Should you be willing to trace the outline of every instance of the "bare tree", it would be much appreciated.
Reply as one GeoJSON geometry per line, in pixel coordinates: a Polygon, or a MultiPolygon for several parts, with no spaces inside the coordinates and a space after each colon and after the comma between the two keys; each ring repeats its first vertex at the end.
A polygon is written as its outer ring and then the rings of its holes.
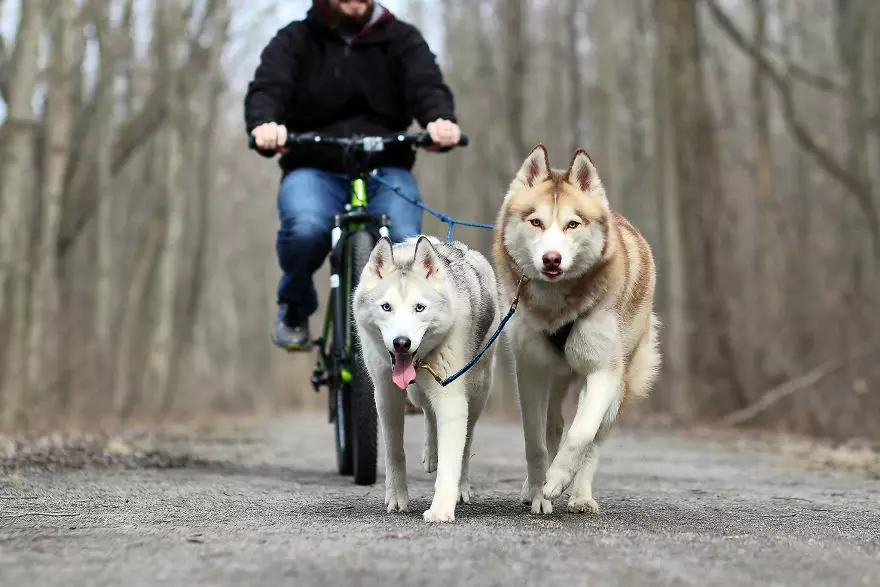
{"type": "Polygon", "coordinates": [[[592,38],[596,46],[597,82],[593,95],[595,99],[590,111],[594,114],[593,128],[597,130],[597,141],[598,151],[594,156],[602,173],[603,183],[607,181],[611,203],[618,209],[622,208],[623,193],[620,187],[618,124],[618,112],[619,96],[617,74],[617,62],[618,44],[615,38],[615,29],[618,22],[617,13],[619,2],[604,2],[600,0],[595,3],[592,18],[592,38]]]}
{"type": "Polygon", "coordinates": [[[70,61],[75,37],[75,5],[71,2],[62,2],[52,5],[46,3],[45,8],[50,16],[51,32],[51,53],[49,69],[49,82],[51,89],[47,99],[45,154],[43,159],[45,168],[40,213],[41,218],[32,297],[31,319],[28,335],[28,391],[44,396],[47,387],[57,381],[55,358],[59,355],[58,338],[51,330],[58,322],[60,299],[56,251],[59,234],[64,181],[70,149],[69,142],[73,101],[72,86],[74,62],[70,61]]]}
{"type": "Polygon", "coordinates": [[[504,29],[504,47],[505,65],[506,123],[509,137],[508,141],[513,154],[512,161],[520,160],[528,151],[523,129],[526,106],[523,80],[526,78],[527,62],[530,46],[526,24],[528,7],[525,0],[508,0],[501,11],[504,29]]]}
{"type": "Polygon", "coordinates": [[[17,37],[9,64],[7,118],[0,143],[0,316],[10,315],[8,334],[5,346],[5,364],[3,370],[3,399],[7,425],[13,425],[22,418],[24,397],[26,392],[26,362],[27,322],[30,275],[28,269],[29,245],[29,203],[34,192],[33,161],[33,141],[36,122],[31,102],[36,85],[39,68],[39,38],[43,28],[44,4],[39,0],[23,3],[17,37]],[[11,287],[11,303],[7,305],[5,292],[11,287]]]}
{"type": "Polygon", "coordinates": [[[715,0],[707,0],[710,11],[719,25],[739,48],[753,57],[764,71],[777,90],[780,96],[784,120],[800,146],[812,155],[820,166],[851,193],[856,200],[869,227],[871,236],[875,262],[880,262],[880,218],[868,184],[847,169],[847,165],[843,163],[815,137],[796,111],[791,81],[782,74],[770,61],[767,56],[755,49],[715,0]]]}
{"type": "Polygon", "coordinates": [[[579,148],[583,148],[583,105],[584,101],[582,79],[582,62],[580,49],[583,33],[580,26],[580,16],[583,12],[584,4],[582,0],[568,0],[566,14],[566,25],[567,37],[566,41],[567,51],[566,58],[570,92],[569,100],[570,104],[570,119],[572,140],[569,150],[573,153],[579,148]]]}

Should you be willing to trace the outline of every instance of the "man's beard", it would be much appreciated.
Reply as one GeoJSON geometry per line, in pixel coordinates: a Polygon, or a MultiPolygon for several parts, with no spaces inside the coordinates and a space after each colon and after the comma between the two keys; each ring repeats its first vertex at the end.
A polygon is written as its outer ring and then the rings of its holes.
{"type": "Polygon", "coordinates": [[[350,16],[342,12],[341,8],[335,9],[331,8],[333,21],[342,32],[348,34],[355,34],[360,32],[369,22],[375,9],[375,2],[371,2],[363,15],[359,17],[350,16]]]}

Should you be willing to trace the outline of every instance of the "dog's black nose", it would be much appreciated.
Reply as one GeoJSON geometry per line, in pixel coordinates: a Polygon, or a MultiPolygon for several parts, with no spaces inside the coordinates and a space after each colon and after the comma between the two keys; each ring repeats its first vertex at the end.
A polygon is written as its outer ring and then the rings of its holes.
{"type": "Polygon", "coordinates": [[[394,349],[399,352],[406,352],[410,350],[411,344],[411,340],[407,337],[399,336],[394,339],[393,342],[394,349]]]}
{"type": "Polygon", "coordinates": [[[547,269],[557,269],[561,264],[562,257],[560,253],[556,251],[549,251],[542,256],[542,260],[544,265],[547,269]]]}

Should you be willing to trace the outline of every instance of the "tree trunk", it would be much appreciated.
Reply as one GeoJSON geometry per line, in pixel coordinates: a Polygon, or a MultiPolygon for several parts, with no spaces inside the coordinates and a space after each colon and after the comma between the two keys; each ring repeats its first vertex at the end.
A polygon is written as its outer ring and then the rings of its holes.
{"type": "Polygon", "coordinates": [[[29,203],[33,197],[33,143],[35,122],[32,102],[38,75],[39,38],[43,28],[43,1],[30,0],[23,3],[17,37],[10,63],[7,120],[0,143],[0,316],[10,315],[9,333],[5,345],[2,393],[5,424],[10,427],[20,424],[24,415],[24,403],[27,373],[25,369],[29,274],[29,203]],[[6,302],[7,287],[11,287],[11,303],[6,302]]]}
{"type": "Polygon", "coordinates": [[[520,161],[528,154],[529,148],[526,144],[524,136],[525,114],[525,85],[527,65],[526,60],[529,49],[529,44],[525,23],[527,7],[525,0],[507,0],[502,8],[505,66],[506,125],[508,132],[508,143],[512,153],[512,162],[520,161]]]}
{"type": "Polygon", "coordinates": [[[47,387],[57,382],[58,357],[62,349],[59,343],[59,287],[56,251],[59,232],[64,181],[70,149],[69,142],[71,120],[73,64],[70,60],[75,38],[75,18],[73,2],[66,1],[47,8],[53,14],[49,82],[47,100],[44,186],[42,192],[41,221],[32,299],[31,322],[29,330],[28,359],[28,379],[29,393],[41,396],[46,392],[47,387]]]}
{"type": "Polygon", "coordinates": [[[619,50],[614,33],[618,17],[617,3],[599,0],[595,3],[593,19],[592,37],[595,41],[597,69],[597,86],[594,95],[596,99],[591,109],[595,117],[592,125],[595,130],[599,151],[592,155],[596,161],[602,181],[606,186],[611,204],[620,211],[622,207],[622,194],[619,165],[619,131],[617,117],[619,98],[616,55],[619,50]]]}
{"type": "MultiPolygon", "coordinates": [[[[864,92],[865,72],[864,62],[865,52],[865,26],[868,16],[867,3],[853,0],[835,0],[837,21],[836,38],[841,65],[846,73],[847,84],[845,93],[848,147],[846,160],[849,173],[864,185],[871,185],[867,158],[868,154],[867,109],[864,92]]],[[[853,309],[859,322],[865,300],[865,281],[864,274],[869,271],[868,260],[861,247],[855,247],[852,260],[854,289],[853,309]]],[[[850,235],[858,233],[858,229],[851,215],[847,214],[843,234],[850,235]]],[[[876,202],[870,189],[866,197],[871,198],[876,209],[876,202]]],[[[874,63],[874,68],[880,66],[874,63]]]]}
{"type": "MultiPolygon", "coordinates": [[[[162,170],[164,177],[162,189],[165,212],[165,234],[159,262],[156,326],[153,335],[143,387],[145,396],[151,399],[153,413],[163,413],[170,404],[173,391],[171,387],[172,361],[176,360],[176,340],[175,317],[183,226],[186,204],[184,193],[180,188],[180,177],[183,137],[185,123],[179,103],[181,97],[178,84],[166,84],[165,102],[168,113],[168,123],[160,136],[164,149],[162,170]]],[[[162,23],[161,33],[165,38],[159,39],[156,47],[157,53],[158,75],[167,76],[177,69],[174,62],[180,13],[175,7],[157,5],[158,21],[162,23]]]]}
{"type": "Polygon", "coordinates": [[[570,150],[572,154],[579,148],[584,148],[583,127],[583,106],[582,61],[579,48],[582,34],[579,24],[579,17],[584,7],[583,0],[569,0],[566,13],[567,37],[566,47],[568,52],[566,60],[568,71],[570,94],[569,100],[570,104],[570,119],[571,137],[570,150]]]}
{"type": "Polygon", "coordinates": [[[664,347],[671,350],[665,353],[668,374],[669,404],[671,411],[679,417],[689,418],[694,416],[698,407],[692,399],[689,386],[690,356],[687,351],[690,323],[683,228],[681,213],[679,182],[675,155],[676,129],[673,123],[670,61],[670,44],[674,42],[674,14],[670,14],[670,5],[664,0],[656,0],[655,8],[658,24],[654,65],[656,129],[656,151],[659,160],[657,185],[660,186],[663,242],[666,261],[664,267],[666,290],[667,312],[664,347]]]}
{"type": "MultiPolygon", "coordinates": [[[[8,79],[9,69],[8,65],[9,59],[8,49],[6,45],[4,37],[0,33],[0,100],[4,101],[8,101],[8,79]]],[[[6,22],[5,4],[6,0],[0,0],[0,22],[6,22]]]]}
{"type": "MultiPolygon", "coordinates": [[[[193,339],[206,282],[206,267],[210,226],[210,195],[214,186],[214,171],[212,167],[214,152],[213,146],[220,112],[220,100],[223,95],[224,85],[222,66],[222,52],[227,36],[230,16],[226,0],[220,0],[217,6],[217,12],[213,17],[213,37],[215,41],[210,59],[209,72],[208,110],[198,142],[199,164],[197,182],[197,204],[193,223],[196,236],[193,263],[189,276],[187,291],[188,298],[186,302],[182,322],[180,345],[180,354],[184,353],[188,356],[193,356],[193,339]]],[[[171,378],[174,388],[179,386],[179,361],[174,361],[175,367],[171,378]]]]}
{"type": "Polygon", "coordinates": [[[677,218],[682,232],[688,307],[692,317],[689,330],[688,347],[692,383],[689,397],[701,414],[720,415],[744,406],[746,400],[739,379],[733,343],[730,337],[731,322],[725,288],[719,277],[727,259],[719,250],[721,226],[718,221],[723,207],[723,188],[714,117],[706,93],[696,0],[682,0],[674,3],[658,0],[661,26],[664,34],[669,84],[669,111],[674,143],[670,145],[674,154],[679,197],[677,218]]]}
{"type": "MultiPolygon", "coordinates": [[[[774,228],[776,216],[772,171],[773,163],[765,73],[757,62],[752,62],[751,101],[753,125],[755,134],[755,173],[757,192],[757,236],[755,248],[758,290],[753,302],[756,309],[749,342],[756,357],[756,363],[762,372],[771,376],[779,373],[781,366],[776,359],[776,344],[762,342],[773,340],[773,334],[779,332],[781,307],[779,275],[777,260],[778,246],[774,246],[774,228]]],[[[757,50],[763,52],[766,44],[766,0],[752,0],[754,45],[757,50]]]]}
{"type": "Polygon", "coordinates": [[[870,154],[869,162],[871,182],[875,201],[880,199],[880,39],[876,31],[880,30],[880,2],[869,2],[868,30],[875,33],[866,35],[866,56],[871,66],[867,68],[866,86],[868,95],[872,97],[869,111],[871,115],[870,154]]]}
{"type": "Polygon", "coordinates": [[[134,274],[128,289],[119,332],[119,341],[115,356],[117,363],[114,373],[114,386],[113,407],[116,417],[124,421],[131,413],[134,403],[131,386],[132,382],[131,368],[133,356],[133,347],[148,288],[148,283],[161,243],[164,224],[158,216],[151,223],[147,241],[136,265],[134,274]]]}
{"type": "MultiPolygon", "coordinates": [[[[112,118],[106,114],[96,121],[98,139],[96,161],[98,191],[96,196],[98,201],[96,251],[97,263],[95,313],[96,348],[94,358],[94,380],[97,385],[110,387],[113,382],[113,330],[112,326],[116,305],[113,242],[112,155],[113,129],[112,118]]],[[[123,52],[125,38],[130,37],[133,0],[125,0],[121,22],[117,30],[112,29],[109,20],[109,11],[105,7],[98,21],[98,39],[100,55],[100,86],[104,91],[99,97],[99,112],[111,113],[116,111],[117,99],[115,88],[118,61],[123,52]]]]}

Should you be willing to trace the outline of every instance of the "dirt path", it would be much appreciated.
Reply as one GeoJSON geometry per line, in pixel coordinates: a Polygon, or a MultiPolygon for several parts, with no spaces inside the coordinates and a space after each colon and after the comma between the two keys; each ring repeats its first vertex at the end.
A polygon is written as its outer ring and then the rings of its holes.
{"type": "Polygon", "coordinates": [[[517,425],[487,420],[478,425],[471,470],[477,495],[471,505],[458,507],[453,525],[427,526],[421,519],[431,497],[432,478],[420,469],[422,418],[407,417],[407,460],[410,473],[410,513],[393,515],[384,513],[382,483],[366,489],[334,474],[331,428],[320,416],[300,416],[280,421],[254,434],[175,443],[170,448],[203,457],[206,461],[172,469],[88,470],[0,477],[0,585],[150,585],[420,585],[629,585],[766,585],[819,586],[880,585],[880,480],[859,474],[809,469],[776,455],[739,451],[690,438],[655,433],[621,432],[611,438],[596,476],[596,497],[603,511],[597,517],[568,514],[560,500],[552,516],[533,517],[517,498],[524,471],[521,431],[517,425]],[[28,515],[24,512],[79,515],[66,517],[28,515]]]}

